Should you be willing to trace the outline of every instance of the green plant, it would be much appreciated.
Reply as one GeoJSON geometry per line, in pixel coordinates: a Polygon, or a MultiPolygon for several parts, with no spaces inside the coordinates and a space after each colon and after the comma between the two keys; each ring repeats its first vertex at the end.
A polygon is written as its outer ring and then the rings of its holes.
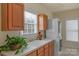
{"type": "Polygon", "coordinates": [[[10,35],[7,35],[7,39],[5,40],[5,44],[2,46],[0,46],[0,51],[9,51],[16,50],[16,53],[15,54],[19,53],[21,51],[26,47],[27,47],[27,42],[25,40],[26,38],[18,36],[10,37],[8,36],[10,35]]]}

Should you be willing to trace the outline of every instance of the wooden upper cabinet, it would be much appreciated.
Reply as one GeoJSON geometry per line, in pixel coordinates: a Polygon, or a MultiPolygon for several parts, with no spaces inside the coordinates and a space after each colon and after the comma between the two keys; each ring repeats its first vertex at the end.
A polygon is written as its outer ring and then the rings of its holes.
{"type": "Polygon", "coordinates": [[[38,31],[41,30],[46,30],[47,28],[47,19],[48,19],[47,15],[43,14],[39,14],[37,20],[38,18],[38,31]]]}
{"type": "Polygon", "coordinates": [[[24,28],[24,5],[23,4],[13,3],[10,3],[6,4],[2,4],[2,30],[23,30],[24,28]]]}

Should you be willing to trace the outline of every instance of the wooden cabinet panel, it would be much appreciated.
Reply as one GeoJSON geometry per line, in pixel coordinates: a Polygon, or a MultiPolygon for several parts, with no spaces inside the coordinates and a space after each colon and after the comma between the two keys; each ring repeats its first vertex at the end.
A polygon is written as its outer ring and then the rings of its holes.
{"type": "Polygon", "coordinates": [[[44,22],[43,17],[41,14],[39,17],[39,30],[44,30],[44,25],[43,27],[44,22]]]}
{"type": "Polygon", "coordinates": [[[8,5],[9,9],[8,7],[9,11],[9,29],[18,30],[18,29],[21,30],[23,29],[23,24],[24,20],[23,22],[24,16],[23,11],[24,11],[23,9],[23,5],[21,4],[22,5],[18,4],[10,4],[8,5]]]}
{"type": "Polygon", "coordinates": [[[38,52],[38,56],[44,56],[45,55],[44,52],[44,47],[42,47],[37,50],[38,52]]]}
{"type": "Polygon", "coordinates": [[[3,17],[2,18],[2,26],[3,30],[23,30],[24,28],[24,5],[23,4],[13,3],[9,3],[7,4],[2,4],[2,11],[3,9],[2,14],[3,17]]]}
{"type": "Polygon", "coordinates": [[[39,56],[45,56],[44,51],[42,51],[42,52],[37,55],[39,56]]]}
{"type": "Polygon", "coordinates": [[[51,46],[49,48],[49,56],[53,56],[53,50],[51,46]]]}
{"type": "Polygon", "coordinates": [[[47,28],[48,22],[47,24],[47,19],[48,19],[46,15],[44,15],[44,30],[48,29],[47,28]]]}
{"type": "Polygon", "coordinates": [[[1,4],[1,13],[2,11],[1,16],[1,20],[2,18],[1,23],[2,21],[1,26],[1,30],[8,30],[8,19],[7,21],[8,17],[8,14],[7,16],[8,12],[7,13],[8,9],[8,4],[4,3],[6,4],[1,4]]]}
{"type": "Polygon", "coordinates": [[[44,46],[45,50],[45,56],[53,56],[54,54],[54,41],[50,42],[44,46]]]}
{"type": "Polygon", "coordinates": [[[39,14],[38,17],[38,31],[41,30],[46,30],[47,28],[47,19],[48,19],[47,15],[43,14],[39,14]]]}
{"type": "Polygon", "coordinates": [[[49,56],[49,48],[48,48],[46,49],[45,50],[45,56],[49,56]]]}
{"type": "Polygon", "coordinates": [[[49,56],[49,45],[47,43],[44,47],[45,52],[45,56],[49,56]]]}
{"type": "Polygon", "coordinates": [[[38,49],[38,54],[41,54],[39,53],[44,52],[44,47],[42,47],[38,49]]]}
{"type": "Polygon", "coordinates": [[[55,41],[49,43],[49,54],[50,56],[54,56],[54,42],[55,41]]]}

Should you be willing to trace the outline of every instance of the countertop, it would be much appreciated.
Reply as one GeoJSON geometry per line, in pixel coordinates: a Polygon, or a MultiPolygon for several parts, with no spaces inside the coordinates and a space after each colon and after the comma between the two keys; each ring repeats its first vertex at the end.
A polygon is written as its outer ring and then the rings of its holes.
{"type": "Polygon", "coordinates": [[[16,51],[12,52],[5,52],[5,55],[10,56],[24,56],[35,50],[48,43],[54,40],[52,39],[45,39],[41,40],[35,40],[29,43],[27,47],[22,51],[24,52],[20,52],[20,53],[16,55],[14,54],[15,52],[16,51]]]}

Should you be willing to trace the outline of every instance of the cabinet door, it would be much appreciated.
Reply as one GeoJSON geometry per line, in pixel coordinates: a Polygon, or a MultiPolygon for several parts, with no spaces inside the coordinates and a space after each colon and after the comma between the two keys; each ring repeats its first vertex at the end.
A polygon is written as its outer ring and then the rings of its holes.
{"type": "Polygon", "coordinates": [[[49,50],[47,48],[45,51],[45,56],[49,56],[49,50]]]}
{"type": "Polygon", "coordinates": [[[49,56],[49,45],[47,44],[44,46],[45,50],[45,56],[49,56]]]}
{"type": "Polygon", "coordinates": [[[39,21],[38,19],[39,23],[39,30],[44,30],[44,23],[43,16],[41,15],[39,15],[39,21]]]}
{"type": "Polygon", "coordinates": [[[48,17],[47,16],[43,14],[39,14],[38,17],[38,31],[41,30],[46,30],[47,28],[47,21],[48,17]]]}
{"type": "Polygon", "coordinates": [[[8,9],[8,4],[6,2],[5,4],[1,4],[1,23],[2,21],[1,26],[1,30],[3,31],[8,30],[8,11],[7,13],[8,9]]]}
{"type": "Polygon", "coordinates": [[[48,17],[45,15],[44,16],[44,21],[43,19],[44,25],[44,30],[48,29],[47,28],[48,23],[47,22],[48,17]]]}
{"type": "Polygon", "coordinates": [[[44,52],[44,47],[42,47],[37,50],[38,54],[38,56],[44,56],[45,54],[44,55],[45,50],[44,52]]]}
{"type": "Polygon", "coordinates": [[[49,43],[49,56],[54,56],[54,41],[53,41],[49,43]]]}
{"type": "Polygon", "coordinates": [[[23,26],[24,20],[23,22],[24,18],[24,8],[23,4],[8,4],[8,16],[9,22],[8,20],[9,25],[9,29],[14,30],[22,30],[24,25],[23,26]]]}
{"type": "Polygon", "coordinates": [[[23,30],[24,28],[24,5],[23,4],[13,3],[9,3],[7,4],[2,4],[2,29],[5,30],[23,30]]]}

